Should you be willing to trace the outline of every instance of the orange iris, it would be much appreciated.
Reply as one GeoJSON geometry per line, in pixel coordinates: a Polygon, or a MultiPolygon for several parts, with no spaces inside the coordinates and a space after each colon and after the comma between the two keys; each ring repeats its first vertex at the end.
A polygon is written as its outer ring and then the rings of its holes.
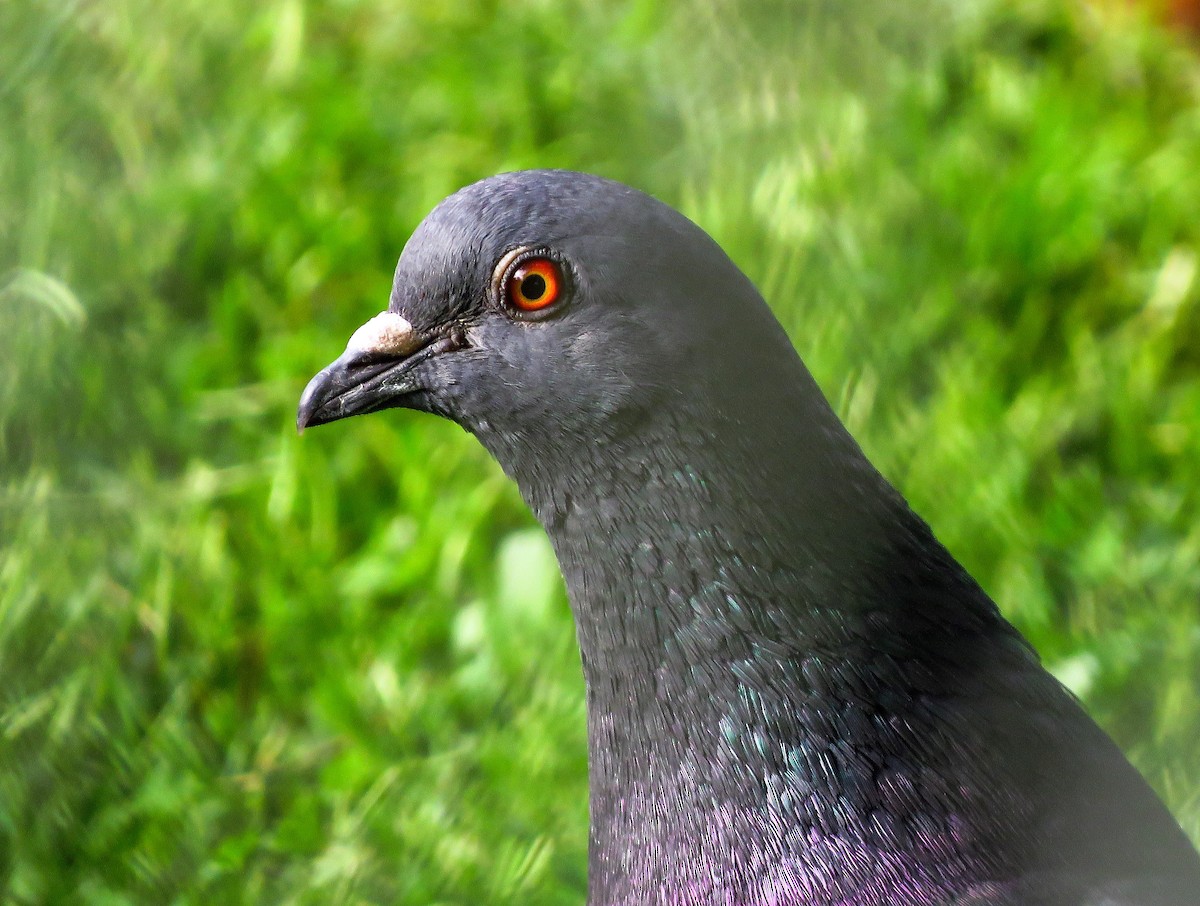
{"type": "Polygon", "coordinates": [[[549,258],[540,257],[530,259],[522,263],[509,277],[507,287],[507,297],[513,307],[522,311],[537,311],[547,308],[562,296],[563,278],[558,264],[549,258]]]}

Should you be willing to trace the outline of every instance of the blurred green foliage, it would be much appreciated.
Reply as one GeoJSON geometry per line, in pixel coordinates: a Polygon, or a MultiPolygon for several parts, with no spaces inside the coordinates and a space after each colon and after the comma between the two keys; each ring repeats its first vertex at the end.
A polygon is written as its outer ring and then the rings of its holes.
{"type": "Polygon", "coordinates": [[[0,7],[0,856],[0,893],[11,903],[580,903],[584,884],[586,797],[582,687],[570,618],[550,550],[510,486],[467,435],[431,418],[393,412],[296,437],[292,426],[299,389],[384,302],[394,261],[413,226],[447,192],[494,171],[562,165],[628,180],[683,208],[719,239],[763,288],[856,437],[1122,744],[1200,840],[1200,154],[1200,62],[1154,26],[1053,2],[703,2],[676,13],[648,0],[403,3],[363,0],[26,2],[0,7]]]}

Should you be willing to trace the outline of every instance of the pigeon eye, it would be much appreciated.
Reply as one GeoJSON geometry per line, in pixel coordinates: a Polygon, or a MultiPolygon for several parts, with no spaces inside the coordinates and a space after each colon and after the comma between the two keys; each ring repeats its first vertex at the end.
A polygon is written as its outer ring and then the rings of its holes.
{"type": "Polygon", "coordinates": [[[565,294],[566,282],[561,266],[549,257],[532,257],[518,263],[506,276],[504,294],[508,303],[515,311],[528,313],[541,312],[558,302],[565,294]]]}

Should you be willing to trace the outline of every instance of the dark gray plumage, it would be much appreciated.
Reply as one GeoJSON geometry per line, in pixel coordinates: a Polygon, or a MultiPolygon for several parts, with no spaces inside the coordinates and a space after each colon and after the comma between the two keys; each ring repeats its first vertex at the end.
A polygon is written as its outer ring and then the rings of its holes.
{"type": "Polygon", "coordinates": [[[1200,858],[1153,792],[899,495],[872,467],[838,420],[757,291],[708,236],[674,210],[635,190],[595,177],[557,170],[501,175],[465,188],[439,205],[412,235],[397,268],[388,312],[363,327],[340,359],[312,380],[300,404],[300,427],[395,405],[449,416],[480,439],[514,480],[549,535],[568,585],[587,682],[591,787],[590,904],[841,904],[1043,904],[1047,906],[1200,904],[1200,858]]]}

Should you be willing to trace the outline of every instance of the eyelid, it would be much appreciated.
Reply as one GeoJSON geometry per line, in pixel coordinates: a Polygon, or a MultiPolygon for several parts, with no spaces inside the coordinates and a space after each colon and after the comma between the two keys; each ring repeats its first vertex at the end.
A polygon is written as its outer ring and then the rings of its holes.
{"type": "Polygon", "coordinates": [[[534,250],[531,246],[520,246],[508,252],[500,259],[495,268],[492,279],[492,286],[495,297],[502,300],[504,291],[504,279],[517,259],[534,250]]]}

